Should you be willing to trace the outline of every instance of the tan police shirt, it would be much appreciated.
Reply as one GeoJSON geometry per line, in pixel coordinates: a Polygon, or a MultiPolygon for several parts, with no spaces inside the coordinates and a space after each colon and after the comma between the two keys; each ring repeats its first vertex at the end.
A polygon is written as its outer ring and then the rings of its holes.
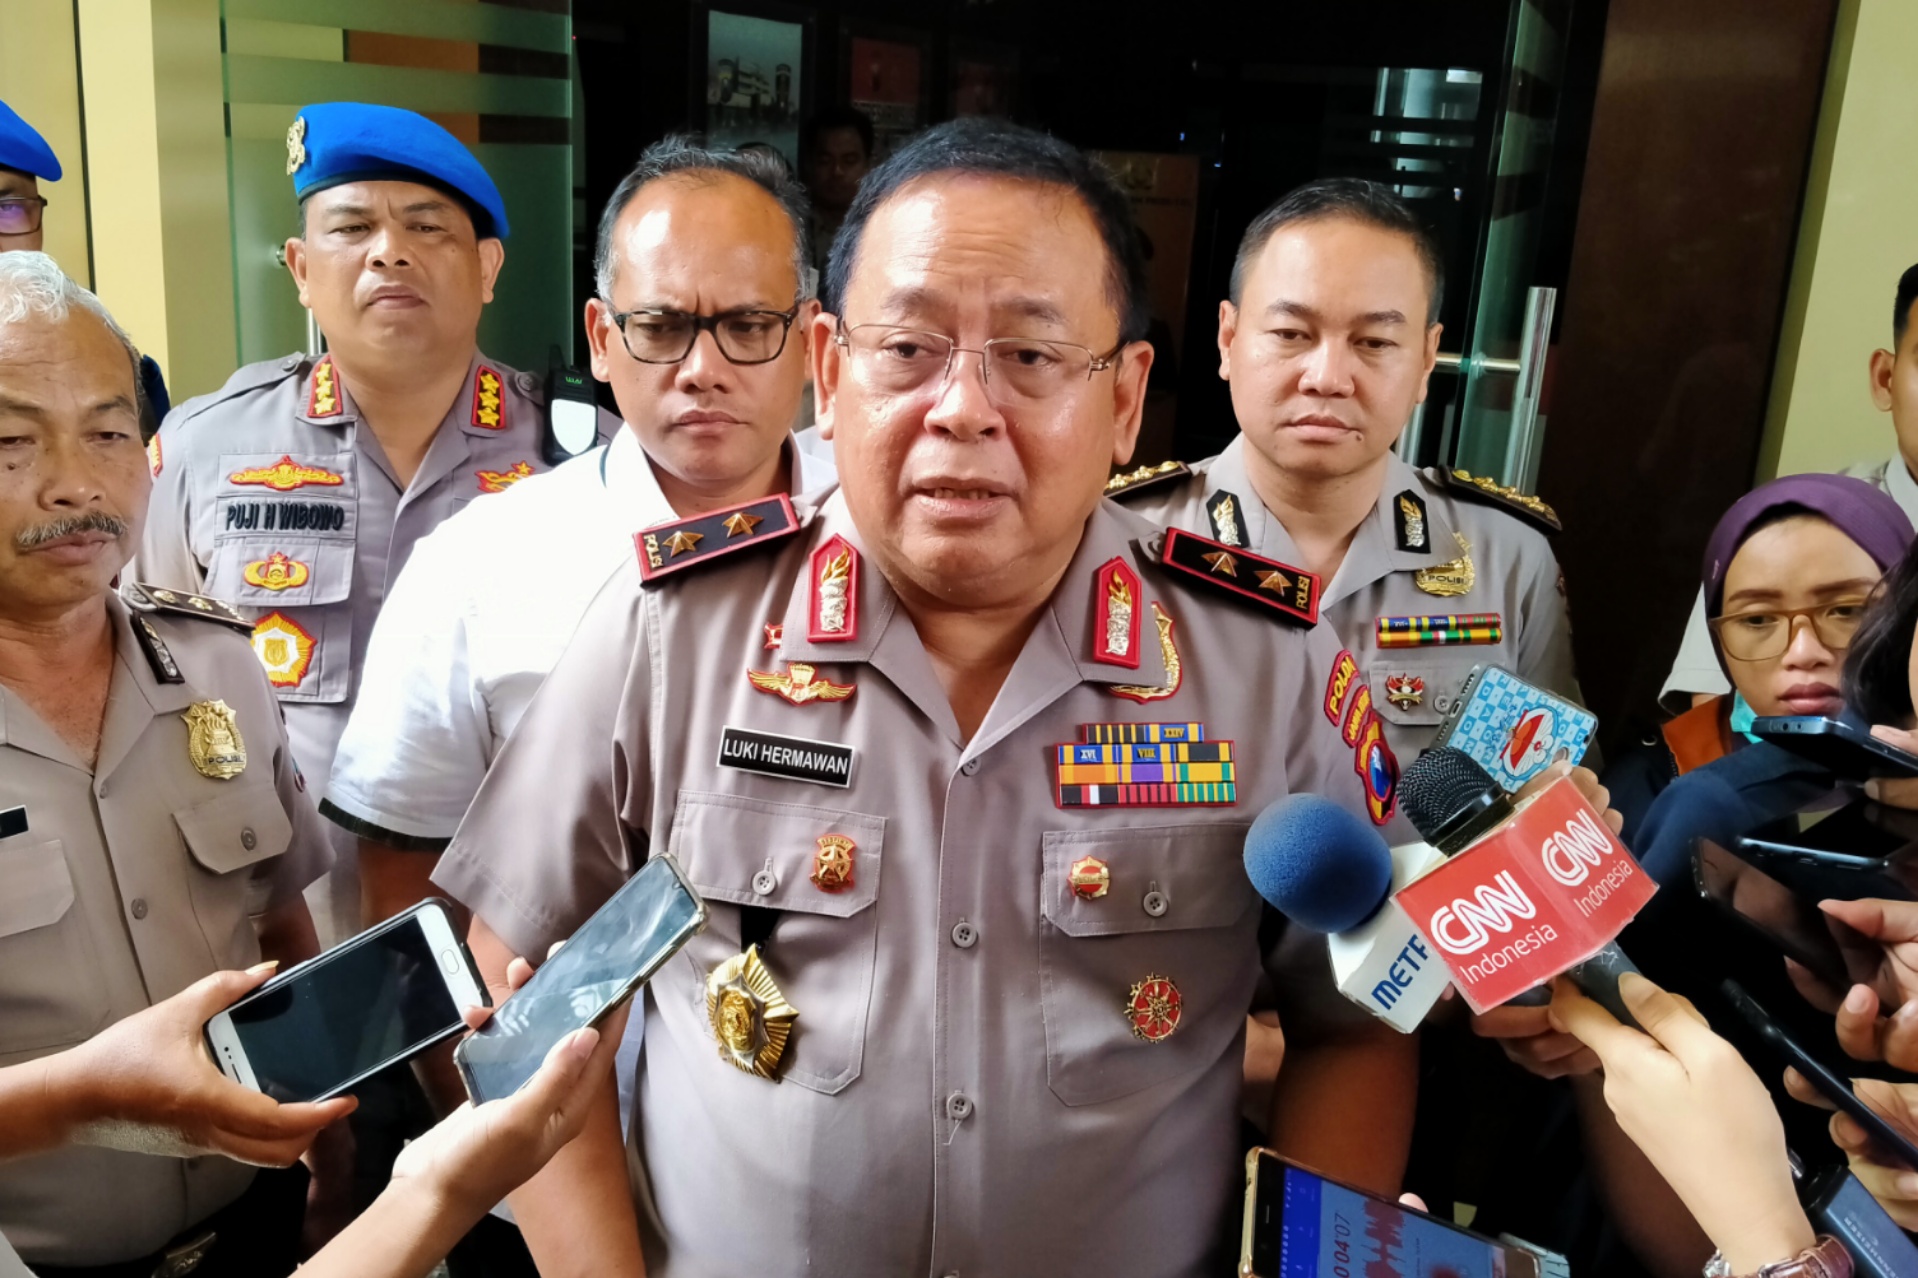
{"type": "MultiPolygon", "coordinates": [[[[522,477],[548,469],[541,453],[545,411],[543,381],[475,353],[467,377],[410,484],[401,484],[371,430],[365,429],[331,359],[299,355],[243,367],[218,391],[175,408],[149,448],[155,490],[136,569],[137,580],[209,594],[239,606],[255,624],[254,646],[285,709],[295,751],[315,794],[324,795],[338,741],[349,718],[374,620],[416,542],[475,498],[502,491],[522,477]]],[[[360,930],[356,841],[343,830],[333,834],[337,868],[313,903],[323,942],[334,943],[360,930]]],[[[601,439],[618,426],[615,418],[601,413],[601,439]]]]}
{"type": "MultiPolygon", "coordinates": [[[[817,583],[860,538],[836,492],[797,536],[641,587],[632,563],[604,589],[499,757],[434,877],[518,952],[537,955],[569,934],[650,854],[671,852],[711,907],[711,924],[651,981],[633,1146],[647,1266],[655,1278],[942,1275],[1195,1274],[1240,1197],[1239,1107],[1244,1019],[1261,972],[1260,905],[1241,864],[1247,826],[1265,805],[1293,791],[1317,792],[1365,812],[1360,755],[1329,719],[1354,704],[1355,672],[1336,673],[1336,639],[1200,592],[1141,548],[1158,530],[1110,502],[1102,503],[980,728],[966,742],[910,617],[869,559],[851,564],[843,611],[817,583]],[[1148,789],[1064,793],[1055,758],[1108,724],[1200,724],[1207,744],[1228,743],[1236,790],[1213,806],[1127,806],[1148,789]],[[707,975],[756,939],[770,976],[799,1014],[774,1083],[722,1059],[706,1006],[707,975]],[[1133,667],[1100,660],[1096,649],[1138,619],[1133,667]],[[1115,561],[1131,579],[1123,624],[1113,628],[1108,576],[1115,561]]],[[[1300,934],[1273,962],[1294,1048],[1364,1016],[1334,991],[1321,939],[1300,934]]],[[[663,562],[676,553],[666,525],[647,536],[663,562]]]]}
{"type": "MultiPolygon", "coordinates": [[[[1407,764],[1431,745],[1470,670],[1479,663],[1499,665],[1531,683],[1582,704],[1574,669],[1570,628],[1559,567],[1543,531],[1481,490],[1443,479],[1436,470],[1417,470],[1390,454],[1378,504],[1357,531],[1335,576],[1322,587],[1321,616],[1359,660],[1397,757],[1407,764]],[[1495,615],[1499,637],[1496,642],[1385,648],[1378,643],[1380,618],[1449,614],[1495,615]]],[[[1241,435],[1213,459],[1194,464],[1190,478],[1145,488],[1124,503],[1142,515],[1291,564],[1303,562],[1297,547],[1280,520],[1264,506],[1245,469],[1245,440],[1241,435]]]]}
{"type": "MultiPolygon", "coordinates": [[[[25,805],[28,830],[0,840],[0,1066],[58,1052],[222,969],[246,968],[261,958],[251,917],[291,901],[328,867],[327,837],[292,758],[279,707],[249,650],[244,630],[162,611],[132,612],[117,596],[109,598],[116,650],[97,763],[91,768],[12,691],[0,686],[0,808],[25,805]],[[209,771],[230,771],[243,751],[244,767],[221,780],[193,762],[197,744],[209,771]],[[147,626],[158,639],[148,644],[135,631],[147,626]]],[[[222,1158],[172,1159],[92,1148],[74,1147],[0,1165],[0,1229],[31,1265],[94,1266],[145,1256],[241,1195],[254,1171],[222,1158]]]]}

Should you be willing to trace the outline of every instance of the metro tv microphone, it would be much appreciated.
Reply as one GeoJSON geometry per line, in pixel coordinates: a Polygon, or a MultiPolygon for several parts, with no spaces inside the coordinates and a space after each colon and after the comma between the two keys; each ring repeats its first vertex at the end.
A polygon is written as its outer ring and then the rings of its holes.
{"type": "Polygon", "coordinates": [[[1416,829],[1449,859],[1398,893],[1395,898],[1429,941],[1473,1011],[1484,1012],[1563,973],[1622,1022],[1635,1025],[1618,994],[1618,976],[1636,970],[1612,942],[1655,892],[1655,885],[1567,777],[1521,803],[1510,798],[1473,759],[1454,748],[1430,750],[1403,771],[1399,789],[1400,806],[1416,829]]]}
{"type": "Polygon", "coordinates": [[[1295,924],[1326,933],[1334,978],[1341,993],[1402,1033],[1414,1031],[1451,981],[1448,972],[1392,895],[1445,858],[1425,843],[1389,849],[1371,824],[1329,800],[1299,793],[1271,805],[1254,821],[1245,841],[1244,859],[1249,879],[1263,898],[1295,924]]]}

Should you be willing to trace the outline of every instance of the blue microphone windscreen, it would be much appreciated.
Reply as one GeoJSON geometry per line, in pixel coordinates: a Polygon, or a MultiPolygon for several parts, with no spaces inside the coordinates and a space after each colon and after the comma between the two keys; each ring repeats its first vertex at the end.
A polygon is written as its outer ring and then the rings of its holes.
{"type": "Polygon", "coordinates": [[[1389,892],[1393,868],[1391,852],[1375,828],[1357,815],[1322,797],[1296,793],[1268,807],[1254,822],[1246,837],[1244,859],[1249,879],[1263,898],[1290,920],[1318,932],[1345,932],[1365,922],[1382,906],[1389,892]]]}

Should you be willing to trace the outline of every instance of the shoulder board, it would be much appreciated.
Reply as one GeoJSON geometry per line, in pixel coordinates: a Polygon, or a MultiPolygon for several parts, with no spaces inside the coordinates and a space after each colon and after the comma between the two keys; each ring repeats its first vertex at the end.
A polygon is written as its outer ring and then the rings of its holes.
{"type": "Polygon", "coordinates": [[[217,405],[252,391],[278,383],[291,377],[303,376],[309,356],[294,353],[280,359],[264,361],[244,366],[235,371],[219,389],[176,404],[166,418],[170,421],[186,421],[217,405]]]}
{"type": "Polygon", "coordinates": [[[1105,484],[1103,496],[1122,499],[1151,487],[1189,476],[1192,472],[1184,462],[1168,461],[1155,465],[1143,465],[1133,470],[1113,475],[1105,484]]]}
{"type": "Polygon", "coordinates": [[[121,597],[134,612],[177,615],[225,624],[250,635],[254,625],[228,603],[209,597],[177,590],[138,583],[127,583],[121,587],[121,597]]]}
{"type": "Polygon", "coordinates": [[[1317,624],[1321,583],[1318,575],[1177,528],[1166,530],[1156,558],[1162,566],[1189,582],[1257,607],[1277,620],[1309,627],[1317,624]]]}
{"type": "Polygon", "coordinates": [[[1424,473],[1433,476],[1450,492],[1462,498],[1500,507],[1516,515],[1525,521],[1549,533],[1562,531],[1560,520],[1551,506],[1538,497],[1522,493],[1515,488],[1500,485],[1488,478],[1461,470],[1438,467],[1424,473]]]}
{"type": "Polygon", "coordinates": [[[800,530],[801,523],[787,494],[779,495],[711,511],[641,531],[634,536],[642,580],[647,583],[690,569],[707,565],[720,558],[780,541],[800,530]]]}

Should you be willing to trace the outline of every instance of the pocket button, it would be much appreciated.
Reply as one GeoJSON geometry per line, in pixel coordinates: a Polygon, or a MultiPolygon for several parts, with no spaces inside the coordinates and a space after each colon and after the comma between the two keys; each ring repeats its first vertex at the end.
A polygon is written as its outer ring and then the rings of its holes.
{"type": "Polygon", "coordinates": [[[1169,904],[1168,899],[1164,893],[1155,888],[1146,893],[1143,899],[1142,904],[1145,913],[1151,917],[1156,918],[1164,916],[1167,911],[1169,904]]]}
{"type": "Polygon", "coordinates": [[[771,870],[762,870],[754,875],[752,882],[753,891],[760,896],[769,896],[777,889],[778,883],[777,877],[771,870]]]}
{"type": "Polygon", "coordinates": [[[249,852],[257,847],[257,836],[252,827],[246,827],[241,830],[240,840],[242,847],[249,852]]]}
{"type": "Polygon", "coordinates": [[[130,912],[135,920],[142,920],[148,915],[148,903],[142,898],[136,898],[130,904],[130,912]]]}

